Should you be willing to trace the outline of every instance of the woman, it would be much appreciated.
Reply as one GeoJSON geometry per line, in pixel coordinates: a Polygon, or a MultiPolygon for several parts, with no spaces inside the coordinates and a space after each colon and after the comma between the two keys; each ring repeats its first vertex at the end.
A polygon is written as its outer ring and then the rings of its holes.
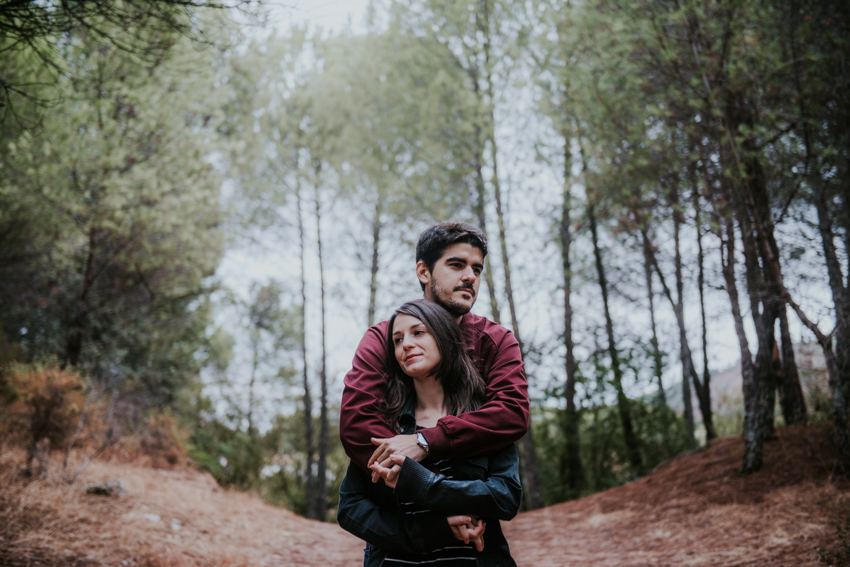
{"type": "MultiPolygon", "coordinates": [[[[518,472],[518,454],[512,445],[493,454],[462,460],[418,463],[410,459],[391,458],[402,467],[394,481],[373,483],[368,473],[351,464],[341,486],[338,520],[342,528],[367,541],[365,566],[422,564],[498,566],[515,565],[498,521],[513,519],[519,508],[522,496],[518,472]],[[487,529],[467,545],[457,540],[463,537],[468,523],[470,528],[487,529]]],[[[401,434],[413,434],[419,428],[435,426],[439,418],[472,410],[484,401],[484,382],[467,354],[461,331],[453,317],[440,306],[424,299],[403,304],[390,319],[386,348],[388,374],[384,401],[375,410],[401,434]]]]}

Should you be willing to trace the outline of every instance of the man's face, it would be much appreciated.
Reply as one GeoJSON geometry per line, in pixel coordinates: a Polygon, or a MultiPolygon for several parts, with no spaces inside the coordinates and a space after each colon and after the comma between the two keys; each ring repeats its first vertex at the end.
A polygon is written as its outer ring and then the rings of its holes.
{"type": "Polygon", "coordinates": [[[477,297],[483,265],[483,255],[480,249],[466,243],[457,243],[446,249],[442,257],[435,264],[430,272],[422,261],[418,262],[416,267],[419,280],[425,284],[425,299],[432,301],[440,305],[453,315],[459,317],[471,310],[477,297]]]}

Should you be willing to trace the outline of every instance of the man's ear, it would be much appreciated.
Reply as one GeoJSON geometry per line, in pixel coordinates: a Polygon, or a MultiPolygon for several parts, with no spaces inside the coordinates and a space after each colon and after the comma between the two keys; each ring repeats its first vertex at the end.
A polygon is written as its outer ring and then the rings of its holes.
{"type": "Polygon", "coordinates": [[[428,268],[424,262],[420,260],[416,265],[416,274],[419,281],[427,286],[430,282],[431,274],[428,268]]]}

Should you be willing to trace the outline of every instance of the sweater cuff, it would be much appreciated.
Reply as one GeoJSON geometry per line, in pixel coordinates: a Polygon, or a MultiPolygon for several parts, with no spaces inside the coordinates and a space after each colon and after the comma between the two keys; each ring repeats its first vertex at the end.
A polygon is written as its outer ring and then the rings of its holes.
{"type": "Polygon", "coordinates": [[[400,471],[394,491],[395,495],[400,499],[419,504],[424,504],[428,490],[436,475],[423,466],[419,463],[410,458],[405,458],[400,471]]]}
{"type": "Polygon", "coordinates": [[[424,429],[420,431],[426,439],[429,446],[428,457],[435,461],[446,457],[451,448],[452,441],[444,425],[440,422],[434,427],[424,429]]]}

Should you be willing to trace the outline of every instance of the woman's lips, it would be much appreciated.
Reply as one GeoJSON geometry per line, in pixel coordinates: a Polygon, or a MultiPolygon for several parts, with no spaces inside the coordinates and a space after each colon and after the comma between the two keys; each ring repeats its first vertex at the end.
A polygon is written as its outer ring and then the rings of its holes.
{"type": "Polygon", "coordinates": [[[415,358],[421,356],[418,354],[411,354],[404,358],[405,362],[408,362],[415,358]]]}

